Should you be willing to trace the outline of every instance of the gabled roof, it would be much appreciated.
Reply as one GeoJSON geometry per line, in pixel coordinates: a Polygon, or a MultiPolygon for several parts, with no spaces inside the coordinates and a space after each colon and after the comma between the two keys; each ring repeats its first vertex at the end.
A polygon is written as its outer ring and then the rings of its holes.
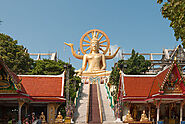
{"type": "Polygon", "coordinates": [[[184,57],[185,59],[185,53],[183,47],[180,45],[178,45],[173,51],[170,57],[173,61],[176,56],[177,59],[184,60],[185,60],[184,57]]]}
{"type": "Polygon", "coordinates": [[[150,76],[149,78],[149,76],[145,77],[141,76],[143,77],[139,76],[124,76],[124,82],[125,92],[126,96],[131,97],[131,96],[134,97],[141,96],[139,97],[144,97],[148,96],[149,92],[150,92],[150,88],[152,85],[153,81],[155,77],[154,76],[150,76]]]}
{"type": "Polygon", "coordinates": [[[32,97],[64,97],[64,73],[61,75],[55,76],[49,75],[51,76],[43,75],[19,75],[19,78],[22,80],[21,83],[25,89],[27,93],[28,94],[32,97]]]}
{"type": "Polygon", "coordinates": [[[13,78],[14,82],[14,83],[18,84],[20,81],[17,75],[9,69],[7,65],[6,65],[2,59],[1,57],[0,59],[0,63],[8,74],[13,78]]]}
{"type": "Polygon", "coordinates": [[[13,91],[13,95],[10,91],[9,93],[9,89],[3,87],[3,89],[1,89],[2,95],[1,93],[0,98],[26,98],[31,100],[32,101],[42,101],[46,102],[48,101],[55,102],[53,101],[58,102],[65,101],[64,94],[64,73],[60,75],[20,75],[18,76],[8,68],[8,66],[4,63],[2,59],[0,57],[0,70],[3,69],[3,74],[5,73],[9,75],[11,78],[11,83],[7,81],[8,77],[7,78],[7,79],[2,81],[6,81],[6,83],[9,83],[8,88],[14,88],[13,91]]]}
{"type": "MultiPolygon", "coordinates": [[[[124,88],[124,90],[125,96],[122,98],[131,99],[136,99],[141,98],[145,99],[152,98],[154,94],[155,95],[161,95],[165,92],[163,92],[163,88],[168,77],[171,71],[173,71],[176,73],[174,74],[180,75],[180,71],[178,68],[177,64],[174,61],[170,66],[166,67],[163,71],[160,72],[156,75],[127,75],[123,74],[121,75],[123,80],[124,81],[121,81],[124,88]]],[[[184,93],[185,91],[185,87],[183,82],[183,78],[181,74],[181,77],[177,78],[179,79],[179,83],[184,93]]]]}
{"type": "Polygon", "coordinates": [[[11,77],[12,81],[14,87],[16,92],[18,92],[26,94],[25,89],[24,91],[24,87],[21,86],[20,81],[22,80],[19,80],[18,76],[8,68],[8,67],[4,62],[1,57],[0,59],[0,65],[2,70],[3,68],[5,72],[11,77]]]}
{"type": "Polygon", "coordinates": [[[165,78],[169,71],[169,68],[171,67],[167,67],[167,68],[163,70],[163,71],[158,73],[158,76],[157,74],[155,78],[154,78],[152,86],[148,89],[150,89],[150,93],[148,95],[149,97],[160,92],[160,90],[161,86],[164,81],[165,78]]]}
{"type": "Polygon", "coordinates": [[[164,60],[174,60],[174,59],[176,56],[178,60],[184,61],[185,59],[185,50],[184,50],[182,45],[179,45],[173,49],[164,49],[163,52],[164,54],[162,58],[164,60]]]}

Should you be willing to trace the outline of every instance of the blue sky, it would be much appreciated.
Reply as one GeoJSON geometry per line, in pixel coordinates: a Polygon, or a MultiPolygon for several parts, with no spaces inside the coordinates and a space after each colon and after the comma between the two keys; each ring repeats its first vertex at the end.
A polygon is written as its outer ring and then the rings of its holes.
{"type": "MultiPolygon", "coordinates": [[[[163,18],[160,12],[161,5],[160,5],[155,2],[158,0],[92,0],[94,1],[86,0],[20,0],[2,0],[0,6],[0,19],[3,21],[0,26],[0,32],[9,35],[19,42],[19,44],[23,45],[28,49],[30,53],[44,52],[54,52],[57,50],[59,58],[67,62],[69,57],[71,58],[71,62],[78,70],[81,66],[81,61],[73,57],[69,47],[66,46],[64,52],[64,42],[69,42],[73,43],[76,50],[80,47],[79,43],[82,35],[89,30],[94,29],[99,29],[105,32],[109,37],[111,45],[116,45],[121,47],[124,52],[131,52],[132,47],[138,52],[162,52],[162,48],[173,48],[180,43],[175,40],[173,29],[169,27],[169,21],[163,18]]],[[[109,71],[110,68],[117,59],[112,60],[107,61],[109,71]]]]}

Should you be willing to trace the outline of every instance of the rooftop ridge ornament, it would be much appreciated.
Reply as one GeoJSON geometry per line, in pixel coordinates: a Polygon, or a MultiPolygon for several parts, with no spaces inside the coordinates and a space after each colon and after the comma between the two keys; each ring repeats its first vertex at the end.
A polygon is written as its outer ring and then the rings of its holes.
{"type": "Polygon", "coordinates": [[[73,44],[63,42],[67,45],[71,47],[72,55],[78,59],[83,59],[83,62],[81,72],[85,72],[86,67],[88,61],[88,67],[87,72],[95,73],[96,72],[102,71],[106,69],[106,61],[107,59],[111,59],[115,57],[118,52],[120,48],[121,47],[118,47],[115,53],[111,55],[104,55],[108,52],[110,45],[110,41],[108,37],[103,31],[97,29],[94,29],[90,30],[84,34],[82,36],[80,40],[80,49],[83,55],[76,54],[76,51],[74,51],[73,44]],[[102,53],[99,52],[102,51],[102,53]]]}

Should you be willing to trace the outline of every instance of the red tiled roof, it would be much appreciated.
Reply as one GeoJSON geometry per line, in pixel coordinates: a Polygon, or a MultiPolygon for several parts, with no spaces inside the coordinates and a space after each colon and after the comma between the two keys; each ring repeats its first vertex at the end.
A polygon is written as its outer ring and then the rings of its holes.
{"type": "Polygon", "coordinates": [[[159,92],[161,84],[163,83],[165,77],[168,72],[169,68],[166,69],[157,75],[156,76],[142,75],[136,76],[138,75],[132,75],[134,76],[129,75],[125,75],[124,78],[124,88],[126,96],[127,97],[150,97],[150,96],[159,92]]]}
{"type": "Polygon", "coordinates": [[[138,76],[140,77],[134,76],[132,77],[128,76],[130,77],[125,76],[124,79],[124,84],[126,96],[139,96],[144,97],[148,96],[148,95],[150,91],[150,89],[152,85],[153,81],[155,77],[142,77],[138,76]]]}
{"type": "Polygon", "coordinates": [[[63,77],[52,77],[42,76],[44,77],[36,76],[20,76],[18,77],[23,80],[21,82],[23,86],[27,93],[28,94],[32,97],[34,96],[39,97],[49,96],[50,97],[64,97],[62,96],[61,95],[63,91],[62,80],[63,77]]]}
{"type": "Polygon", "coordinates": [[[153,82],[153,84],[151,88],[150,87],[151,91],[149,95],[150,96],[159,92],[161,85],[163,82],[165,78],[165,77],[167,74],[169,70],[169,67],[167,68],[156,76],[153,82]]]}

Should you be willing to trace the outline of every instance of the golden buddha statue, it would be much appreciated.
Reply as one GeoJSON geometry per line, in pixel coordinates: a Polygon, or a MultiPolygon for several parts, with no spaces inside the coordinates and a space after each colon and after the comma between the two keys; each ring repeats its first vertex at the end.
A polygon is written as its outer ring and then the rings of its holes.
{"type": "Polygon", "coordinates": [[[63,121],[63,115],[62,117],[61,112],[59,112],[57,118],[55,119],[55,123],[62,123],[63,121]]]}
{"type": "Polygon", "coordinates": [[[149,121],[149,120],[146,115],[145,112],[145,110],[143,110],[143,115],[142,113],[140,121],[145,122],[149,121]]]}
{"type": "Polygon", "coordinates": [[[131,118],[130,110],[128,110],[128,112],[124,121],[125,122],[130,122],[134,121],[132,117],[131,118]]]}
{"type": "Polygon", "coordinates": [[[64,43],[72,48],[71,49],[73,56],[79,59],[83,59],[82,66],[82,67],[79,71],[78,69],[79,75],[89,76],[90,74],[91,76],[96,75],[96,76],[100,74],[105,74],[108,72],[110,75],[110,72],[106,71],[105,72],[106,66],[106,59],[111,59],[115,57],[119,49],[118,47],[117,51],[112,55],[107,56],[104,54],[106,54],[109,48],[110,44],[109,40],[106,34],[100,30],[96,29],[89,31],[83,35],[80,41],[80,45],[81,51],[84,55],[80,55],[75,53],[73,46],[73,44],[69,43],[64,43]],[[85,71],[87,64],[88,62],[88,67],[87,71],[85,71]],[[101,39],[104,37],[105,38],[102,42],[101,39]],[[84,50],[83,47],[87,47],[88,48],[84,50]],[[102,49],[101,47],[106,47],[106,49],[102,49]],[[91,51],[89,53],[85,53],[89,50],[91,51]],[[99,53],[101,52],[98,50],[100,50],[104,53],[99,53]],[[87,44],[83,44],[84,41],[87,44]],[[99,34],[101,34],[100,38],[99,35],[99,34]],[[88,38],[89,40],[86,39],[88,38]]]}
{"type": "Polygon", "coordinates": [[[46,122],[44,112],[41,112],[41,114],[39,118],[40,119],[42,120],[42,124],[45,124],[46,122]]]}

